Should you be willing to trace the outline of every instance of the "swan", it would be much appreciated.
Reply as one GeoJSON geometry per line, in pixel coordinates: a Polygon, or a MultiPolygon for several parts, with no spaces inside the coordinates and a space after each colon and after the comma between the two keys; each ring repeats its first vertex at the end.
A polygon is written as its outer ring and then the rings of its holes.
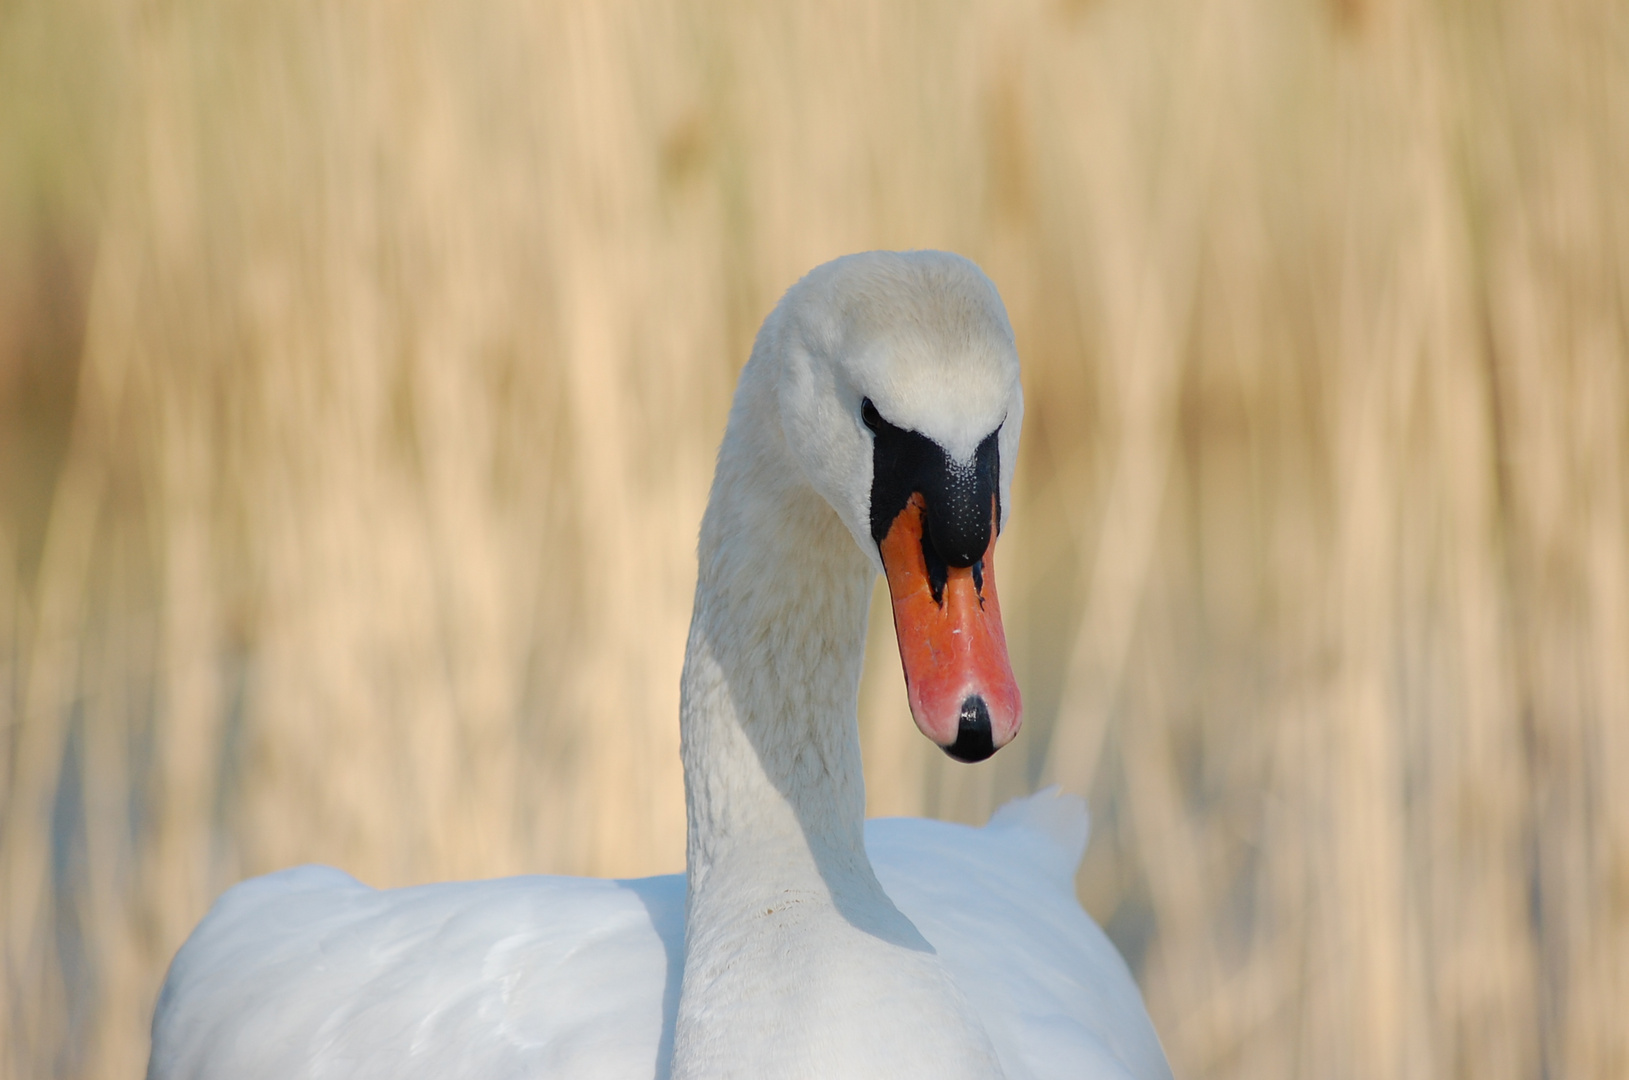
{"type": "Polygon", "coordinates": [[[879,572],[887,581],[912,715],[923,733],[957,760],[986,759],[1018,733],[1021,704],[1003,637],[992,552],[1006,513],[1023,408],[1014,336],[995,287],[970,260],[942,252],[851,254],[816,268],[787,292],[761,328],[738,384],[700,533],[698,579],[681,686],[681,751],[687,803],[687,874],[621,881],[539,876],[375,890],[330,867],[298,867],[244,882],[225,892],[174,957],[154,1014],[149,1079],[628,1077],[719,1078],[1169,1078],[1171,1074],[1135,983],[1118,952],[1077,903],[1072,882],[1088,836],[1084,804],[1051,790],[1005,805],[983,829],[916,819],[866,821],[856,709],[871,586],[879,572]]]}

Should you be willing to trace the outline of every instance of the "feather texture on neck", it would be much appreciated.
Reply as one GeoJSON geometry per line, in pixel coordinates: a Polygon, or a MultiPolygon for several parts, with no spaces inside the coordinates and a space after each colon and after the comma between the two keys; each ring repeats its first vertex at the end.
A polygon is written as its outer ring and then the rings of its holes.
{"type": "Polygon", "coordinates": [[[996,1059],[982,1026],[926,941],[885,895],[866,856],[863,841],[864,793],[856,709],[874,567],[830,505],[805,482],[779,427],[766,330],[738,388],[701,533],[698,585],[681,691],[681,741],[687,794],[689,883],[685,967],[675,1038],[674,1077],[769,1076],[1000,1076],[996,1059]]]}

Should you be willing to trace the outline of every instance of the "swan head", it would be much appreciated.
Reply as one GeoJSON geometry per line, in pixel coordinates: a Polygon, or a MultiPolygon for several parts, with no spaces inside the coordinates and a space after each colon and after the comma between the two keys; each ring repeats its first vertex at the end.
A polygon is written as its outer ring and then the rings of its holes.
{"type": "Polygon", "coordinates": [[[912,714],[921,732],[959,761],[983,761],[1015,736],[1020,722],[1021,699],[1009,664],[995,585],[993,551],[1006,515],[1023,407],[1018,360],[1009,319],[994,285],[971,261],[949,253],[921,251],[864,253],[840,258],[814,270],[790,290],[769,322],[778,363],[777,404],[786,444],[807,482],[830,504],[876,569],[887,577],[912,714]]]}

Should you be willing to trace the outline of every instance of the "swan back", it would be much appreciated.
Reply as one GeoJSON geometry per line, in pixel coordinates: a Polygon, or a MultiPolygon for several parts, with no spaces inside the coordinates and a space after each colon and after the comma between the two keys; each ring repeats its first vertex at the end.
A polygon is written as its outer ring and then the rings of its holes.
{"type": "MultiPolygon", "coordinates": [[[[152,1080],[284,1080],[291,1077],[342,1077],[348,1080],[487,1080],[547,1076],[664,1080],[671,1060],[684,948],[685,882],[680,875],[619,882],[542,876],[375,890],[334,869],[309,865],[250,880],[225,893],[175,958],[155,1016],[152,1080]]],[[[1134,983],[1112,946],[1074,900],[1073,877],[1087,834],[1082,802],[1045,792],[1007,804],[984,829],[898,817],[866,822],[865,847],[889,896],[921,931],[985,1027],[1007,1080],[1170,1079],[1134,983]]]]}
{"type": "Polygon", "coordinates": [[[934,946],[984,1023],[1008,1079],[1045,1078],[1170,1080],[1170,1071],[1132,975],[1110,940],[1080,907],[1073,885],[1087,839],[1088,821],[1084,801],[1053,788],[1002,806],[983,829],[924,819],[886,819],[867,823],[867,847],[888,894],[934,946]]]}

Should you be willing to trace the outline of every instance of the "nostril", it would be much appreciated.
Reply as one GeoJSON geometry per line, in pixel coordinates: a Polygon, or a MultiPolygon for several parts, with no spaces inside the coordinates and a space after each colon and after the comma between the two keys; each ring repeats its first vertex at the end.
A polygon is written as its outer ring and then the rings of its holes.
{"type": "Polygon", "coordinates": [[[963,700],[960,710],[957,738],[953,744],[943,748],[949,757],[965,763],[976,763],[987,759],[995,753],[992,726],[987,704],[981,695],[973,694],[963,700]]]}

